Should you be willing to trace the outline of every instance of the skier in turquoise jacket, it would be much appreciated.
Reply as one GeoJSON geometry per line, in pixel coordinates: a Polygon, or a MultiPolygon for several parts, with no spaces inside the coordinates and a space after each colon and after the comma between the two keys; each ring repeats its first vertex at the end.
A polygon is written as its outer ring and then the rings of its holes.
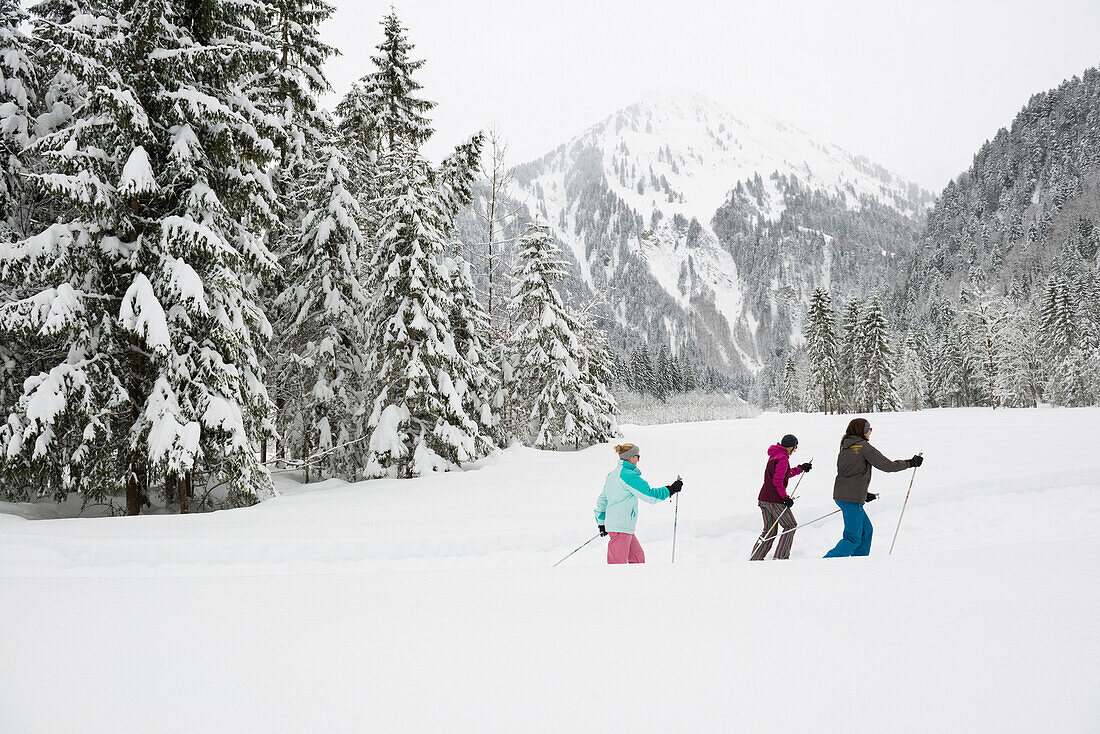
{"type": "Polygon", "coordinates": [[[608,564],[635,563],[645,563],[644,553],[635,535],[638,503],[639,498],[651,504],[667,499],[682,490],[682,480],[678,479],[667,487],[651,487],[642,477],[637,465],[640,459],[640,451],[637,445],[628,443],[614,446],[619,458],[618,467],[608,474],[596,504],[595,515],[601,536],[609,536],[607,559],[608,564]]]}

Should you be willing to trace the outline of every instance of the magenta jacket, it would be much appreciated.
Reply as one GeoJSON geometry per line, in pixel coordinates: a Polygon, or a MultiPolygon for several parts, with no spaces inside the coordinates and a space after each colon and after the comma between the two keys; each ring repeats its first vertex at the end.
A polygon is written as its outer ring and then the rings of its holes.
{"type": "Polygon", "coordinates": [[[779,503],[788,496],[786,490],[788,479],[803,472],[799,467],[790,468],[789,459],[785,448],[778,444],[768,448],[769,460],[765,470],[763,486],[758,497],[759,501],[774,503],[779,503]]]}

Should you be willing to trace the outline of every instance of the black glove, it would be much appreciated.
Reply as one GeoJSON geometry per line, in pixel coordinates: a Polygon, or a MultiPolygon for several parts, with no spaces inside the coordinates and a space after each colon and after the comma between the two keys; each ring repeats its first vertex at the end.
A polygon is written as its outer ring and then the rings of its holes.
{"type": "Polygon", "coordinates": [[[878,494],[871,493],[867,493],[866,495],[865,502],[870,502],[878,498],[878,494]]]}
{"type": "Polygon", "coordinates": [[[609,535],[604,525],[600,524],[602,525],[598,525],[599,534],[601,537],[609,535]]]}
{"type": "Polygon", "coordinates": [[[683,483],[681,479],[677,479],[677,480],[667,487],[668,492],[670,497],[675,494],[682,490],[683,483]]]}
{"type": "Polygon", "coordinates": [[[788,496],[782,499],[782,503],[788,508],[793,507],[794,502],[793,498],[788,496]]]}
{"type": "Polygon", "coordinates": [[[797,466],[804,472],[808,472],[811,471],[813,467],[811,462],[806,462],[797,466]]]}
{"type": "Polygon", "coordinates": [[[912,467],[920,467],[923,462],[923,456],[919,455],[915,455],[909,460],[912,467]]]}

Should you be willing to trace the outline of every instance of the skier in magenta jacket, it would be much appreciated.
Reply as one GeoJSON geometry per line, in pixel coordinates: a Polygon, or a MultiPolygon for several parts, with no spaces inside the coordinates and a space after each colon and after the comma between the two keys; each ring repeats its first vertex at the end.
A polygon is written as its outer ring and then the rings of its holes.
{"type": "Polygon", "coordinates": [[[798,441],[795,436],[788,434],[777,444],[770,447],[767,452],[769,459],[764,475],[764,482],[758,497],[758,504],[761,509],[764,523],[762,533],[755,546],[750,560],[764,560],[775,538],[776,520],[783,530],[793,530],[783,534],[776,548],[774,558],[779,559],[788,559],[793,542],[794,530],[797,523],[790,509],[793,505],[793,499],[787,494],[787,486],[790,478],[813,469],[810,461],[792,468],[790,464],[790,456],[797,450],[798,441]]]}

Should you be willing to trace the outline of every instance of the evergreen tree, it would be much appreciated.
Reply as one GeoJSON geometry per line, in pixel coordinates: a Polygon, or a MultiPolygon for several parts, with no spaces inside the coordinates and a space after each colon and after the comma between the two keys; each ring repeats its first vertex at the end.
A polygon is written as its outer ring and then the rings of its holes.
{"type": "Polygon", "coordinates": [[[863,303],[857,298],[851,297],[846,304],[842,317],[841,328],[841,341],[838,357],[838,403],[845,412],[857,412],[867,409],[859,403],[858,391],[862,378],[860,374],[861,330],[863,303]]]}
{"type": "Polygon", "coordinates": [[[0,239],[21,239],[29,233],[30,201],[33,193],[25,183],[25,177],[29,170],[26,150],[34,138],[34,117],[38,107],[39,65],[33,57],[30,40],[22,30],[30,18],[17,0],[0,0],[0,239]]]}
{"type": "Polygon", "coordinates": [[[784,373],[782,391],[782,408],[784,412],[795,412],[800,410],[800,393],[797,375],[796,360],[793,354],[789,354],[785,361],[784,373]]]}
{"type": "Polygon", "coordinates": [[[451,278],[441,261],[446,249],[447,218],[441,209],[429,166],[412,149],[399,146],[388,151],[383,159],[385,187],[377,233],[377,248],[368,269],[367,288],[375,299],[369,318],[367,374],[375,381],[370,402],[368,476],[413,477],[433,470],[450,470],[480,455],[479,451],[491,441],[479,423],[466,412],[469,404],[454,379],[467,371],[450,329],[455,308],[451,292],[451,278]]]}
{"type": "Polygon", "coordinates": [[[1027,306],[1019,306],[1009,312],[1001,322],[997,337],[1002,346],[1004,357],[1003,368],[997,377],[997,398],[1000,404],[1021,407],[1037,407],[1042,397],[1042,389],[1045,379],[1043,363],[1040,351],[1035,346],[1040,343],[1038,324],[1032,309],[1027,306]]]}
{"type": "Polygon", "coordinates": [[[836,327],[831,298],[828,291],[823,288],[818,288],[812,293],[805,331],[806,347],[810,368],[809,390],[814,397],[813,404],[819,405],[824,412],[837,412],[838,372],[838,364],[836,327]]]}
{"type": "Polygon", "coordinates": [[[318,467],[321,477],[340,476],[353,482],[366,464],[364,397],[366,314],[370,301],[361,284],[365,240],[357,224],[358,206],[349,189],[344,155],[334,141],[323,148],[316,164],[305,177],[304,215],[293,249],[287,253],[288,284],[276,301],[279,331],[275,379],[282,406],[279,418],[280,434],[304,459],[319,451],[318,467]]]}
{"type": "Polygon", "coordinates": [[[1043,346],[1049,366],[1049,379],[1044,393],[1053,404],[1072,406],[1086,405],[1092,403],[1092,372],[1090,355],[1086,338],[1088,321],[1082,322],[1074,290],[1064,272],[1055,272],[1049,278],[1043,295],[1040,312],[1040,321],[1043,337],[1043,346]]]}
{"type": "Polygon", "coordinates": [[[390,150],[399,145],[417,149],[434,134],[427,114],[436,104],[413,96],[423,87],[411,76],[426,63],[409,57],[414,45],[408,42],[405,28],[392,10],[381,21],[384,31],[384,41],[376,47],[380,53],[371,57],[376,70],[362,79],[362,86],[370,99],[380,144],[390,150]]]}
{"type": "Polygon", "coordinates": [[[668,349],[663,343],[658,349],[657,354],[655,372],[655,377],[656,397],[663,402],[668,398],[672,388],[672,379],[670,359],[668,349]]]}
{"type": "Polygon", "coordinates": [[[378,214],[376,210],[377,200],[381,193],[381,183],[378,163],[381,149],[381,141],[376,114],[371,97],[364,88],[362,82],[355,82],[337,105],[335,111],[338,118],[338,130],[342,146],[347,153],[351,188],[359,202],[361,228],[367,232],[373,232],[377,227],[378,214]]]}
{"type": "Polygon", "coordinates": [[[1000,298],[987,291],[981,291],[976,285],[963,288],[961,297],[966,312],[971,322],[973,338],[972,343],[973,362],[976,369],[977,384],[981,391],[980,403],[997,408],[997,391],[996,387],[1001,369],[1002,354],[999,334],[1003,317],[1004,306],[1000,298]]]}
{"type": "Polygon", "coordinates": [[[927,380],[919,358],[920,343],[912,333],[901,345],[899,350],[900,360],[900,366],[897,376],[899,408],[913,411],[922,409],[926,404],[928,389],[927,380]]]}
{"type": "Polygon", "coordinates": [[[593,424],[601,419],[589,385],[582,375],[582,348],[577,334],[580,326],[564,306],[556,287],[565,277],[565,265],[546,225],[531,224],[521,241],[523,269],[513,294],[513,309],[519,325],[513,338],[513,361],[516,366],[517,402],[524,405],[529,443],[537,448],[554,449],[586,443],[593,424]]]}
{"type": "Polygon", "coordinates": [[[449,274],[453,299],[450,317],[451,331],[459,358],[455,363],[456,372],[453,379],[456,389],[461,395],[465,412],[478,425],[476,454],[481,455],[489,452],[497,441],[506,442],[510,436],[503,435],[493,401],[500,379],[497,365],[490,358],[484,340],[489,331],[488,313],[478,298],[474,286],[469,263],[457,255],[446,260],[444,264],[449,274]]]}
{"type": "Polygon", "coordinates": [[[620,435],[616,418],[618,408],[609,388],[614,380],[615,359],[608,344],[606,332],[600,328],[590,311],[585,310],[573,315],[579,326],[578,335],[581,352],[581,374],[588,387],[594,412],[591,420],[580,425],[583,431],[581,443],[588,445],[607,441],[620,435]]]}
{"type": "Polygon", "coordinates": [[[37,32],[48,67],[57,69],[46,98],[65,99],[73,112],[39,140],[43,168],[30,179],[64,205],[66,218],[0,252],[5,277],[52,286],[2,305],[0,323],[7,332],[38,332],[69,348],[26,381],[19,403],[2,428],[8,472],[34,474],[41,489],[58,497],[77,490],[91,500],[126,489],[128,514],[138,514],[152,486],[161,486],[185,508],[195,474],[203,472],[228,485],[231,502],[246,503],[270,491],[270,478],[253,453],[252,443],[271,428],[260,356],[271,329],[254,298],[254,284],[274,266],[262,239],[272,208],[266,172],[273,157],[241,90],[266,57],[247,42],[244,28],[262,25],[262,6],[243,8],[213,1],[178,9],[163,0],[143,0],[116,6],[105,3],[86,8],[96,22],[63,3],[37,5],[37,32]]]}
{"type": "Polygon", "coordinates": [[[895,374],[894,352],[891,347],[889,328],[877,292],[868,299],[860,324],[859,354],[858,365],[861,379],[857,386],[857,401],[865,410],[878,411],[896,410],[898,405],[897,395],[894,384],[895,374]]]}
{"type": "Polygon", "coordinates": [[[696,391],[698,388],[696,377],[696,372],[695,368],[690,360],[686,359],[682,361],[683,379],[684,392],[689,393],[696,391]]]}
{"type": "Polygon", "coordinates": [[[639,344],[631,353],[631,365],[634,386],[637,392],[656,396],[657,390],[655,372],[652,361],[645,346],[639,344]]]}

